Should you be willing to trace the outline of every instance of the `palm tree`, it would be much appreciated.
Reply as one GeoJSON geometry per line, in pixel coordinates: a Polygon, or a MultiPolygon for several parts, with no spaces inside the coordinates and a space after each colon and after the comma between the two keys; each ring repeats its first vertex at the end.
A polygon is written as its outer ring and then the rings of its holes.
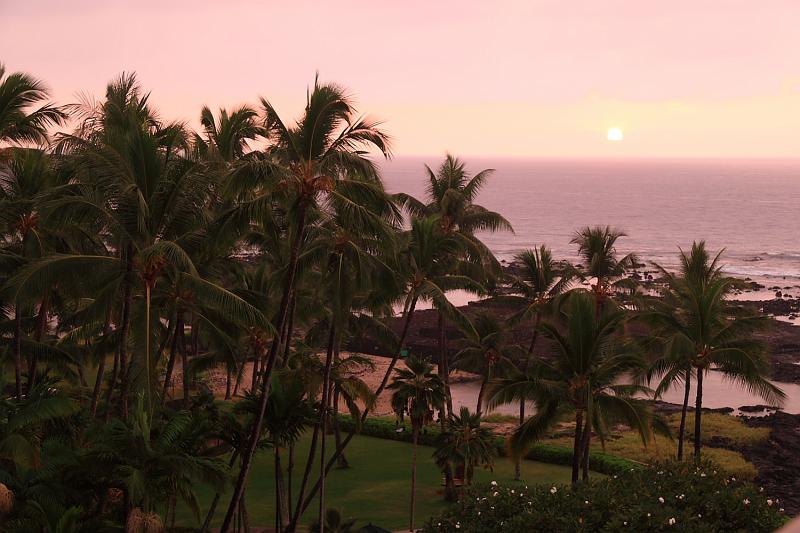
{"type": "MultiPolygon", "coordinates": [[[[180,124],[161,124],[149,104],[149,95],[142,94],[134,75],[123,75],[108,86],[106,100],[99,106],[82,108],[82,122],[75,134],[61,136],[58,150],[69,155],[72,183],[52,189],[43,206],[48,222],[64,226],[85,224],[101,228],[100,233],[115,255],[62,254],[44,258],[23,271],[9,282],[17,295],[46,288],[53,279],[70,280],[92,294],[105,296],[94,301],[99,316],[105,316],[109,300],[119,291],[123,294],[119,316],[119,344],[118,355],[121,379],[120,404],[122,414],[126,415],[131,382],[142,380],[149,413],[153,405],[154,355],[151,349],[154,333],[163,331],[159,318],[151,313],[152,301],[160,281],[166,280],[190,294],[204,294],[203,299],[245,320],[249,325],[269,329],[265,319],[259,312],[225,289],[200,277],[190,255],[198,229],[205,225],[212,180],[201,165],[188,157],[187,134],[180,124]],[[130,325],[134,319],[143,334],[135,336],[139,357],[128,361],[130,325]],[[77,273],[91,268],[96,274],[89,279],[80,278],[77,273]],[[135,305],[135,297],[140,295],[142,305],[135,305]]],[[[180,333],[171,323],[169,329],[180,333]]]]}
{"type": "Polygon", "coordinates": [[[513,365],[513,361],[519,359],[517,346],[513,345],[509,342],[507,327],[502,324],[494,314],[480,312],[472,321],[472,328],[466,332],[467,338],[467,345],[456,354],[454,364],[456,368],[480,375],[482,379],[477,401],[476,414],[479,418],[483,411],[485,390],[488,383],[498,375],[502,375],[513,365]]]}
{"type": "MultiPolygon", "coordinates": [[[[67,397],[54,391],[52,382],[46,381],[33,386],[23,399],[0,399],[0,463],[5,471],[16,472],[38,468],[41,463],[41,445],[44,426],[48,423],[71,416],[77,412],[78,406],[67,397]]],[[[6,381],[0,377],[0,388],[4,388],[6,381]]]]}
{"type": "Polygon", "coordinates": [[[423,426],[433,421],[434,410],[443,411],[446,393],[443,381],[437,374],[433,373],[433,367],[428,361],[413,354],[406,362],[407,368],[396,368],[394,378],[388,389],[393,391],[391,401],[392,408],[401,420],[407,415],[411,422],[413,438],[411,490],[409,531],[414,531],[417,450],[419,434],[423,426]]]}
{"type": "Polygon", "coordinates": [[[659,267],[667,282],[662,301],[656,301],[641,315],[652,324],[664,347],[663,355],[652,364],[649,375],[662,377],[655,393],[658,395],[677,383],[683,382],[684,394],[678,444],[678,458],[682,459],[686,417],[692,376],[696,378],[694,450],[695,458],[699,459],[702,445],[701,432],[703,381],[705,374],[711,370],[721,371],[724,377],[758,395],[772,405],[781,405],[785,397],[781,390],[766,379],[770,367],[762,345],[752,334],[767,327],[766,317],[751,313],[730,303],[728,299],[735,287],[734,280],[723,275],[719,262],[721,251],[712,260],[702,240],[693,244],[690,254],[680,251],[681,273],[676,276],[659,267]]]}
{"type": "Polygon", "coordinates": [[[495,458],[498,453],[491,430],[481,426],[481,417],[479,413],[471,413],[467,407],[462,406],[459,414],[454,414],[448,417],[445,427],[445,431],[438,437],[434,454],[435,463],[443,470],[449,468],[455,472],[463,472],[464,481],[468,486],[472,481],[475,467],[479,466],[491,469],[495,458]]]}
{"type": "Polygon", "coordinates": [[[617,258],[616,245],[618,240],[626,235],[623,231],[609,226],[603,227],[587,227],[576,232],[570,243],[578,245],[578,251],[584,262],[583,273],[584,279],[594,278],[594,283],[590,286],[595,297],[597,312],[599,313],[607,298],[611,295],[614,288],[631,284],[625,277],[626,269],[635,267],[638,258],[633,254],[627,254],[621,258],[617,258]]]}
{"type": "MultiPolygon", "coordinates": [[[[462,249],[459,254],[452,257],[451,271],[467,274],[477,280],[483,280],[499,271],[499,265],[491,252],[475,235],[476,231],[495,231],[504,230],[513,231],[511,224],[501,215],[475,203],[477,196],[494,170],[486,169],[472,176],[468,175],[464,162],[448,153],[445,159],[436,172],[426,165],[427,178],[426,201],[424,202],[404,193],[396,194],[397,198],[410,214],[419,217],[437,215],[442,232],[446,235],[457,235],[470,243],[462,249]],[[457,260],[467,258],[467,262],[457,260]]],[[[449,397],[449,369],[445,330],[446,326],[445,313],[439,312],[439,372],[443,377],[449,397]]],[[[452,402],[448,399],[447,405],[448,413],[452,413],[452,402]]]]}
{"type": "MultiPolygon", "coordinates": [[[[274,326],[277,332],[283,332],[287,320],[290,297],[294,289],[298,260],[306,235],[310,217],[334,199],[341,202],[354,217],[369,217],[360,203],[356,203],[342,195],[342,188],[348,188],[365,200],[383,192],[378,170],[373,161],[366,156],[366,150],[375,149],[388,158],[390,154],[389,139],[374,120],[357,116],[350,98],[340,86],[333,84],[322,84],[316,79],[314,87],[309,93],[304,113],[294,126],[287,126],[271,104],[265,99],[261,100],[269,145],[262,157],[249,160],[234,175],[233,182],[241,189],[264,190],[261,196],[267,201],[251,203],[271,209],[275,190],[285,196],[289,224],[287,239],[292,243],[274,326]]],[[[244,458],[220,532],[227,532],[246,483],[262,424],[269,393],[270,376],[280,347],[280,333],[273,338],[261,382],[261,408],[254,424],[250,446],[244,458]]]]}
{"type": "MultiPolygon", "coordinates": [[[[470,243],[457,234],[444,234],[437,216],[421,218],[411,218],[411,228],[399,237],[399,252],[393,264],[401,285],[403,296],[402,327],[399,339],[391,339],[386,342],[393,348],[393,356],[380,383],[373,393],[374,398],[378,397],[387,387],[403,348],[418,301],[429,301],[467,332],[472,328],[468,319],[446,299],[446,291],[460,288],[480,292],[484,288],[470,277],[449,272],[453,255],[459,253],[470,243]]],[[[326,466],[326,472],[332,468],[356,433],[353,429],[338,447],[326,466]]],[[[319,482],[311,488],[303,506],[307,506],[319,488],[319,482]]],[[[370,335],[374,337],[382,330],[374,321],[370,321],[370,335]]],[[[361,423],[365,421],[371,408],[367,405],[361,414],[361,423]]],[[[390,282],[383,282],[380,287],[392,286],[390,282]]],[[[382,335],[384,339],[392,336],[382,335]]],[[[373,286],[371,292],[376,292],[373,286]]]]}
{"type": "Polygon", "coordinates": [[[43,102],[49,97],[49,92],[44,83],[25,73],[17,72],[6,74],[6,67],[0,62],[0,144],[7,143],[22,143],[45,144],[48,139],[47,131],[50,126],[62,124],[66,117],[64,111],[48,103],[34,109],[30,108],[43,102]]]}
{"type": "MultiPolygon", "coordinates": [[[[544,244],[537,248],[525,250],[517,254],[514,259],[519,268],[518,273],[510,277],[510,289],[513,295],[505,297],[513,301],[518,301],[523,308],[511,318],[511,322],[515,323],[525,320],[533,320],[533,330],[530,344],[523,358],[518,362],[523,373],[532,356],[539,334],[539,326],[543,317],[551,315],[557,307],[560,300],[571,287],[576,275],[573,269],[566,265],[560,267],[554,259],[551,250],[544,244]]],[[[523,424],[525,420],[525,401],[520,401],[519,424],[523,424]]],[[[521,464],[518,459],[515,466],[515,479],[519,480],[521,476],[521,464]]]]}
{"type": "MultiPolygon", "coordinates": [[[[50,253],[54,248],[54,231],[41,223],[38,200],[41,194],[58,185],[58,178],[51,158],[43,150],[35,149],[13,148],[8,150],[9,157],[6,164],[0,164],[0,224],[5,227],[2,236],[6,244],[4,252],[12,254],[16,257],[15,272],[29,263],[50,253]]],[[[26,303],[20,299],[14,299],[14,353],[16,388],[17,398],[21,397],[22,391],[21,375],[22,361],[21,351],[22,337],[22,310],[26,303]]],[[[48,318],[48,297],[52,291],[49,287],[30,300],[38,304],[35,339],[38,342],[42,341],[48,318]]],[[[35,356],[31,356],[28,361],[29,387],[35,382],[35,372],[37,365],[35,356]]]]}
{"type": "Polygon", "coordinates": [[[204,159],[212,161],[221,161],[229,164],[234,163],[245,155],[248,142],[265,135],[266,131],[258,122],[258,115],[257,111],[247,106],[240,106],[229,113],[226,109],[220,109],[218,119],[214,117],[213,112],[206,105],[202,108],[200,121],[205,133],[205,138],[195,135],[195,146],[204,159]]]}
{"type": "Polygon", "coordinates": [[[602,436],[608,421],[622,420],[639,432],[645,444],[650,440],[652,416],[643,402],[634,399],[634,395],[650,392],[645,387],[623,383],[623,378],[642,371],[645,361],[622,333],[625,312],[613,308],[605,309],[597,315],[594,296],[583,292],[577,292],[571,296],[556,323],[546,322],[540,326],[543,335],[554,344],[553,360],[534,360],[529,372],[498,380],[494,383],[490,392],[490,405],[527,400],[536,403],[537,413],[516,429],[509,442],[514,455],[518,457],[532,444],[544,435],[566,416],[571,415],[575,421],[575,432],[572,467],[572,482],[576,484],[582,461],[585,475],[589,464],[584,457],[590,432],[594,429],[602,436]]]}

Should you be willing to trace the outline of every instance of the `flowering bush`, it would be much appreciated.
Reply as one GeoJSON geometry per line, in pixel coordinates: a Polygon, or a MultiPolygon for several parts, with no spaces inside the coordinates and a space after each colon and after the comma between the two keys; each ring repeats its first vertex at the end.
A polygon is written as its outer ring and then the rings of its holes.
{"type": "Polygon", "coordinates": [[[494,531],[506,533],[561,532],[676,531],[692,533],[735,532],[771,532],[787,521],[778,500],[771,499],[751,484],[729,477],[707,462],[702,464],[670,462],[628,472],[577,486],[500,486],[495,483],[480,485],[467,491],[459,503],[428,522],[423,530],[427,533],[453,532],[479,533],[494,531]]]}

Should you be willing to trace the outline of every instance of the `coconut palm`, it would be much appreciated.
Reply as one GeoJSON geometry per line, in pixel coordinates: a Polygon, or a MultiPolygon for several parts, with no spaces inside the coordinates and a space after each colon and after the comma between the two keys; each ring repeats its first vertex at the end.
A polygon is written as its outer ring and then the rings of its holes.
{"type": "Polygon", "coordinates": [[[662,301],[655,301],[643,315],[655,328],[656,335],[663,342],[664,352],[652,365],[649,373],[651,377],[660,376],[660,382],[656,390],[657,396],[680,382],[685,386],[678,445],[678,457],[682,458],[685,425],[692,377],[696,378],[694,456],[699,459],[702,445],[701,432],[703,381],[706,374],[712,370],[720,371],[724,377],[773,405],[781,405],[786,395],[766,379],[770,369],[763,344],[754,338],[752,334],[767,327],[766,317],[748,311],[730,302],[729,298],[735,287],[734,280],[723,275],[719,261],[722,251],[712,259],[702,241],[693,245],[690,253],[680,252],[681,269],[677,276],[659,267],[667,282],[662,301]]]}
{"type": "Polygon", "coordinates": [[[467,485],[471,484],[475,467],[482,467],[491,469],[498,452],[495,442],[495,438],[490,429],[481,426],[481,417],[479,413],[471,413],[467,407],[462,406],[459,413],[449,416],[445,425],[445,431],[437,438],[435,450],[433,456],[437,465],[443,470],[448,468],[457,473],[463,472],[462,478],[467,485]]]}
{"type": "MultiPolygon", "coordinates": [[[[0,224],[3,228],[2,238],[5,252],[16,256],[13,272],[53,251],[55,238],[52,229],[42,223],[38,205],[40,195],[59,184],[51,157],[42,150],[36,149],[13,148],[8,151],[7,164],[0,164],[0,224]]],[[[22,360],[21,356],[23,307],[37,308],[35,340],[41,343],[48,320],[48,304],[52,290],[48,287],[28,302],[18,299],[13,300],[14,308],[14,360],[17,398],[21,397],[22,391],[21,374],[22,360]]],[[[29,387],[35,382],[37,363],[35,356],[31,355],[28,362],[29,387]]]]}
{"type": "Polygon", "coordinates": [[[407,415],[410,419],[412,430],[412,464],[409,532],[414,530],[417,451],[419,434],[423,426],[433,421],[434,410],[443,411],[446,393],[443,381],[437,374],[433,373],[433,366],[426,360],[413,354],[406,362],[407,368],[396,368],[394,378],[388,389],[392,390],[391,404],[393,410],[401,420],[407,415]]]}
{"type": "Polygon", "coordinates": [[[528,372],[497,380],[490,390],[490,405],[528,400],[536,404],[537,412],[516,430],[510,440],[511,449],[517,457],[567,416],[572,416],[575,421],[575,435],[573,448],[572,481],[576,484],[582,462],[586,473],[588,464],[584,456],[589,434],[594,430],[602,437],[609,421],[622,420],[639,432],[644,444],[649,441],[652,431],[652,415],[641,401],[634,399],[634,395],[650,392],[648,388],[623,382],[628,375],[640,373],[644,367],[643,357],[622,333],[625,315],[620,309],[608,308],[597,314],[594,297],[582,291],[571,296],[556,322],[545,322],[540,326],[543,336],[552,342],[554,349],[552,360],[537,360],[532,363],[528,372]]]}
{"type": "MultiPolygon", "coordinates": [[[[450,271],[467,274],[480,282],[497,274],[499,266],[494,256],[476,235],[476,231],[495,231],[504,230],[513,231],[510,223],[501,215],[475,203],[479,193],[494,170],[486,169],[472,176],[467,172],[465,164],[458,158],[448,154],[436,172],[426,165],[428,183],[426,189],[426,200],[422,201],[404,193],[396,194],[397,199],[411,215],[420,217],[437,215],[442,232],[446,235],[456,234],[469,242],[470,246],[463,247],[459,254],[452,257],[450,271]],[[469,261],[458,261],[465,258],[469,261]]],[[[444,312],[439,313],[439,372],[443,377],[449,395],[449,368],[446,330],[446,317],[444,312]]],[[[452,403],[447,401],[448,413],[452,412],[452,403]]]]}
{"type": "Polygon", "coordinates": [[[481,312],[472,319],[472,328],[466,332],[466,346],[455,355],[454,366],[458,369],[467,371],[482,376],[481,384],[477,400],[476,414],[479,418],[483,412],[485,391],[488,383],[497,376],[506,373],[512,366],[514,361],[519,359],[519,347],[510,343],[507,327],[493,314],[481,312]]]}
{"type": "Polygon", "coordinates": [[[216,118],[208,107],[203,106],[200,120],[205,136],[195,136],[195,146],[201,156],[207,160],[233,163],[244,156],[248,147],[248,142],[252,141],[265,134],[266,130],[258,123],[258,112],[247,106],[240,106],[229,113],[226,109],[220,109],[218,118],[216,118]]]}
{"type": "Polygon", "coordinates": [[[617,256],[616,245],[617,241],[626,235],[623,231],[609,226],[603,227],[587,227],[577,231],[570,242],[578,246],[578,252],[584,263],[582,271],[585,280],[593,280],[591,290],[595,296],[598,313],[615,288],[630,285],[630,280],[625,278],[626,269],[635,267],[637,260],[635,254],[628,254],[620,258],[617,256]]]}
{"type": "Polygon", "coordinates": [[[0,144],[7,143],[25,143],[42,144],[46,143],[48,138],[47,131],[50,126],[61,124],[66,118],[66,114],[63,110],[48,103],[41,104],[49,97],[49,91],[44,83],[23,72],[6,73],[6,67],[0,62],[0,144]],[[36,104],[40,107],[31,110],[36,104]]]}
{"type": "Polygon", "coordinates": [[[82,121],[76,133],[60,137],[59,150],[69,155],[72,183],[52,190],[43,208],[50,223],[62,225],[78,224],[95,225],[115,254],[109,255],[64,254],[43,258],[11,280],[17,294],[40,290],[52,279],[61,279],[91,285],[88,293],[107,295],[95,301],[99,317],[105,315],[108,299],[121,292],[121,311],[119,315],[119,362],[121,379],[120,404],[122,413],[126,414],[131,383],[142,382],[148,409],[151,413],[155,373],[152,348],[155,333],[163,333],[160,317],[152,313],[152,298],[161,280],[181,280],[181,285],[199,288],[219,304],[232,304],[244,312],[250,325],[269,328],[263,316],[234,295],[200,277],[190,255],[197,231],[206,223],[208,197],[211,192],[212,177],[205,172],[203,166],[189,158],[185,131],[181,124],[161,124],[149,104],[149,95],[142,93],[134,75],[123,75],[108,85],[105,101],[100,105],[82,110],[82,121]],[[133,318],[141,333],[134,336],[138,357],[127,360],[133,318]],[[90,279],[78,279],[77,273],[90,268],[97,274],[90,279]],[[140,304],[135,306],[134,296],[140,296],[140,304]]]}
{"type": "MultiPolygon", "coordinates": [[[[447,300],[446,294],[448,290],[463,289],[482,293],[483,287],[471,277],[450,272],[453,257],[461,253],[465,247],[471,246],[470,242],[457,234],[443,232],[437,215],[423,218],[411,218],[411,228],[399,237],[399,253],[394,268],[402,286],[403,304],[401,333],[398,339],[390,340],[388,344],[393,351],[393,356],[381,381],[373,393],[376,399],[386,389],[402,351],[417,304],[421,301],[428,301],[466,331],[471,331],[472,327],[467,317],[447,300]]],[[[328,462],[326,470],[330,470],[356,433],[354,429],[346,437],[328,462]]],[[[369,336],[375,338],[381,330],[372,323],[369,336]]],[[[365,422],[370,410],[368,406],[361,412],[361,422],[365,422]]],[[[309,492],[307,502],[318,490],[318,483],[309,492]]],[[[381,335],[385,340],[390,335],[381,335]]]]}
{"type": "MultiPolygon", "coordinates": [[[[304,113],[294,126],[286,124],[269,101],[261,99],[269,145],[262,157],[249,160],[233,177],[235,187],[265,191],[249,205],[263,206],[262,210],[271,208],[275,190],[285,197],[289,224],[287,238],[292,243],[274,326],[277,332],[284,331],[299,258],[309,224],[316,211],[324,210],[332,201],[340,202],[353,218],[371,218],[362,205],[371,198],[384,194],[377,167],[366,155],[366,150],[374,149],[386,157],[390,156],[389,140],[376,121],[357,116],[350,98],[340,86],[333,84],[323,84],[316,80],[313,89],[309,92],[304,113]],[[349,197],[342,194],[344,188],[352,192],[349,197]],[[352,201],[356,196],[363,201],[352,201]]],[[[253,437],[250,448],[243,458],[243,462],[221,530],[225,533],[230,526],[235,508],[244,490],[268,398],[270,378],[280,346],[280,335],[276,335],[270,348],[262,378],[262,407],[253,427],[253,437]]]]}
{"type": "MultiPolygon", "coordinates": [[[[543,317],[551,315],[557,307],[560,300],[572,286],[576,276],[575,270],[565,264],[560,266],[554,259],[551,250],[544,244],[537,248],[525,250],[515,256],[514,261],[518,268],[517,272],[511,276],[509,285],[512,295],[505,297],[513,302],[518,302],[523,307],[510,320],[514,323],[526,320],[534,322],[531,341],[524,356],[517,362],[523,372],[531,358],[539,335],[539,326],[543,317]]],[[[520,426],[525,420],[525,401],[520,401],[519,420],[520,426]]],[[[521,465],[519,459],[515,466],[515,480],[521,477],[521,465]]]]}

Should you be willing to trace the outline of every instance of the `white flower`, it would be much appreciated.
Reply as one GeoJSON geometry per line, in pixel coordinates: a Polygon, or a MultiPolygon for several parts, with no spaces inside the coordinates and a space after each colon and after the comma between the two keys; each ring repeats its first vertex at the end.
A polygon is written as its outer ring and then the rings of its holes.
{"type": "Polygon", "coordinates": [[[661,504],[665,503],[665,501],[663,497],[659,497],[658,500],[661,504]]]}
{"type": "Polygon", "coordinates": [[[493,486],[497,486],[497,482],[495,481],[491,481],[490,485],[491,484],[493,486]]]}
{"type": "Polygon", "coordinates": [[[585,500],[585,504],[588,505],[589,505],[590,502],[587,500],[585,500]]]}
{"type": "Polygon", "coordinates": [[[744,505],[748,505],[750,504],[750,500],[746,498],[743,501],[744,505]]]}
{"type": "Polygon", "coordinates": [[[460,523],[457,522],[455,526],[456,529],[460,529],[460,523]]]}
{"type": "Polygon", "coordinates": [[[651,515],[650,513],[647,513],[647,516],[648,518],[652,516],[651,515]]]}
{"type": "Polygon", "coordinates": [[[498,494],[498,492],[493,492],[492,495],[494,497],[496,497],[498,494]]]}
{"type": "Polygon", "coordinates": [[[556,494],[557,493],[557,489],[554,485],[550,490],[551,495],[552,494],[556,494]]]}
{"type": "Polygon", "coordinates": [[[784,508],[781,508],[780,507],[779,512],[783,513],[784,512],[784,508]]]}
{"type": "Polygon", "coordinates": [[[764,489],[764,487],[760,487],[759,490],[760,493],[763,493],[764,489]]]}
{"type": "Polygon", "coordinates": [[[772,506],[774,502],[772,501],[774,500],[768,499],[767,498],[766,502],[768,506],[772,506]]]}
{"type": "Polygon", "coordinates": [[[515,494],[515,491],[513,489],[509,492],[512,494],[515,494]]]}
{"type": "Polygon", "coordinates": [[[668,524],[670,525],[674,525],[676,523],[676,519],[675,518],[671,518],[668,520],[668,524]]]}
{"type": "Polygon", "coordinates": [[[702,518],[702,514],[698,514],[698,518],[702,518]]]}
{"type": "Polygon", "coordinates": [[[705,473],[701,473],[700,476],[700,477],[704,477],[702,478],[706,477],[706,474],[705,473]]]}
{"type": "Polygon", "coordinates": [[[623,524],[625,526],[627,526],[628,522],[627,524],[627,521],[624,521],[623,524]]]}

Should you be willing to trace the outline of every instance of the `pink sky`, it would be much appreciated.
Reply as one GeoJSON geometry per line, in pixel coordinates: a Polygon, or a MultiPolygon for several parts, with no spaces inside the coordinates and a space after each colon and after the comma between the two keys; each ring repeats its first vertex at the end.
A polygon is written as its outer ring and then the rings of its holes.
{"type": "Polygon", "coordinates": [[[269,98],[287,118],[302,110],[306,87],[319,69],[322,79],[343,83],[356,95],[360,110],[384,119],[398,155],[440,154],[446,150],[462,155],[561,156],[689,156],[800,157],[800,0],[652,0],[457,2],[410,1],[262,2],[239,0],[222,2],[174,1],[0,1],[0,58],[10,70],[25,70],[47,81],[59,102],[71,102],[78,91],[101,96],[106,82],[123,70],[135,70],[164,117],[188,119],[195,126],[202,104],[217,108],[269,98]],[[616,125],[626,133],[622,143],[607,142],[605,132],[616,125]]]}

